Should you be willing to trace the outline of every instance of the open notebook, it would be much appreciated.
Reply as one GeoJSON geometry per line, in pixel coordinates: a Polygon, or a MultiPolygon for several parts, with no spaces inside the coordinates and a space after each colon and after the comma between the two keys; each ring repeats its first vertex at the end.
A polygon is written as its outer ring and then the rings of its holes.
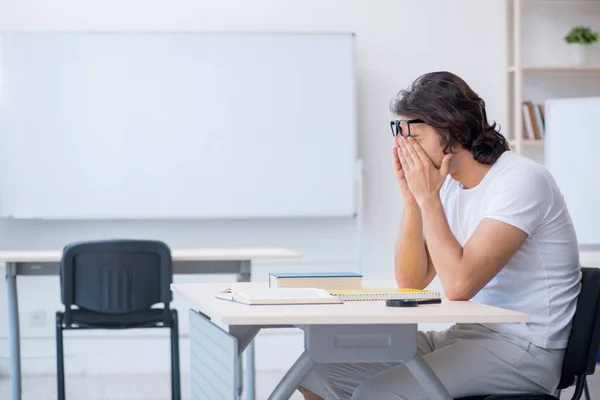
{"type": "Polygon", "coordinates": [[[238,291],[229,288],[218,291],[215,296],[220,299],[251,305],[265,305],[288,304],[338,304],[342,302],[338,297],[332,295],[323,289],[309,288],[266,288],[251,288],[238,291]]]}
{"type": "Polygon", "coordinates": [[[370,289],[348,290],[328,290],[328,293],[338,298],[343,301],[382,301],[390,299],[415,300],[421,300],[440,299],[440,291],[433,291],[412,289],[396,288],[398,289],[390,288],[388,289],[370,289]]]}

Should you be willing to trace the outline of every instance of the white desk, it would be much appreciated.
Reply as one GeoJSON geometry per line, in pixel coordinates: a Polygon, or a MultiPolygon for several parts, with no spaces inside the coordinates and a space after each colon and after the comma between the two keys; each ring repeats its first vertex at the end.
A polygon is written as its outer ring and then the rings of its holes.
{"type": "MultiPolygon", "coordinates": [[[[0,251],[0,263],[6,263],[6,277],[8,301],[8,312],[10,360],[10,371],[12,391],[12,400],[21,400],[21,367],[17,285],[16,280],[18,275],[59,275],[59,269],[62,250],[54,251],[0,251]]],[[[172,249],[173,274],[236,274],[239,282],[247,282],[251,281],[251,261],[259,259],[278,259],[299,258],[300,254],[288,250],[275,248],[235,248],[231,249],[172,249]]],[[[254,348],[249,346],[247,356],[247,396],[249,400],[253,400],[255,395],[254,376],[254,348]]],[[[240,378],[238,385],[240,392],[242,387],[240,378]]]]}
{"type": "MultiPolygon", "coordinates": [[[[283,305],[251,306],[220,300],[214,297],[215,291],[224,287],[223,283],[172,284],[172,290],[187,299],[190,304],[190,348],[192,400],[219,398],[236,400],[236,363],[238,358],[260,330],[266,328],[293,326],[302,328],[305,333],[305,350],[272,393],[268,400],[281,400],[289,398],[307,375],[315,363],[350,362],[404,362],[434,400],[452,400],[447,391],[418,354],[416,348],[417,323],[506,323],[529,322],[529,315],[470,302],[452,302],[444,300],[442,304],[424,305],[413,308],[386,307],[384,302],[348,302],[344,304],[320,305],[283,305]]],[[[242,289],[249,286],[266,286],[266,282],[236,283],[231,286],[242,289]]]]}

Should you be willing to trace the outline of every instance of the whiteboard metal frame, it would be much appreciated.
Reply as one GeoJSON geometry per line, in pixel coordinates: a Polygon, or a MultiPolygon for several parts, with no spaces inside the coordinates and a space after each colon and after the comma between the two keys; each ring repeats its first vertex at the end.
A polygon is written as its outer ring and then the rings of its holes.
{"type": "MultiPolygon", "coordinates": [[[[339,219],[356,218],[359,225],[362,225],[362,200],[362,183],[362,161],[358,156],[358,83],[356,77],[352,82],[355,101],[353,105],[354,109],[353,139],[356,144],[354,148],[357,167],[355,184],[356,198],[354,206],[354,215],[291,215],[257,217],[251,216],[246,217],[234,216],[206,216],[142,215],[134,216],[86,215],[85,217],[51,216],[40,217],[34,213],[30,214],[24,214],[0,215],[0,220],[37,220],[54,221],[133,220],[230,220],[277,219],[295,220],[300,219],[339,219]]],[[[0,30],[0,34],[45,34],[93,34],[112,35],[133,34],[138,35],[151,34],[194,35],[216,35],[221,36],[254,35],[259,36],[278,35],[331,36],[349,36],[356,37],[355,32],[311,32],[291,31],[287,32],[267,31],[256,32],[248,31],[228,31],[230,32],[175,30],[143,30],[139,31],[109,30],[42,30],[24,30],[20,31],[8,30],[0,30]]],[[[353,55],[352,59],[354,72],[357,70],[356,59],[356,41],[352,46],[353,55]]],[[[360,243],[360,233],[357,232],[358,240],[360,243]]]]}

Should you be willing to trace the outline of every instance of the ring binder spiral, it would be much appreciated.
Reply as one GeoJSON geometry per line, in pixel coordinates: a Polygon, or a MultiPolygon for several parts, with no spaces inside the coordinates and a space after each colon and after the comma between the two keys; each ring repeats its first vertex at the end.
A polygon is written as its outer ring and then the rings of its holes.
{"type": "Polygon", "coordinates": [[[400,289],[372,289],[350,290],[328,290],[329,294],[337,297],[343,301],[374,301],[397,300],[424,300],[437,299],[442,298],[439,291],[420,290],[416,289],[398,288],[400,289]]]}

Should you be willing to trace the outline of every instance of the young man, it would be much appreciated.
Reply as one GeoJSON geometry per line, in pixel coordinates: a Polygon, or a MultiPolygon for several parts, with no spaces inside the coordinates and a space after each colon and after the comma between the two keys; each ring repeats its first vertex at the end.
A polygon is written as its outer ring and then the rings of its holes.
{"type": "MultiPolygon", "coordinates": [[[[504,393],[552,393],[557,386],[580,287],[580,269],[576,236],[565,202],[553,178],[543,166],[512,152],[495,125],[488,124],[484,101],[460,78],[448,72],[437,72],[421,76],[392,103],[392,111],[402,119],[391,122],[394,136],[393,157],[397,180],[404,199],[402,220],[395,251],[395,275],[399,287],[426,288],[437,275],[449,300],[467,300],[529,313],[532,321],[526,324],[460,324],[441,332],[418,332],[418,350],[454,398],[473,395],[504,393]]],[[[425,399],[424,391],[403,364],[321,364],[311,371],[300,389],[306,399],[352,400],[425,399]]]]}

